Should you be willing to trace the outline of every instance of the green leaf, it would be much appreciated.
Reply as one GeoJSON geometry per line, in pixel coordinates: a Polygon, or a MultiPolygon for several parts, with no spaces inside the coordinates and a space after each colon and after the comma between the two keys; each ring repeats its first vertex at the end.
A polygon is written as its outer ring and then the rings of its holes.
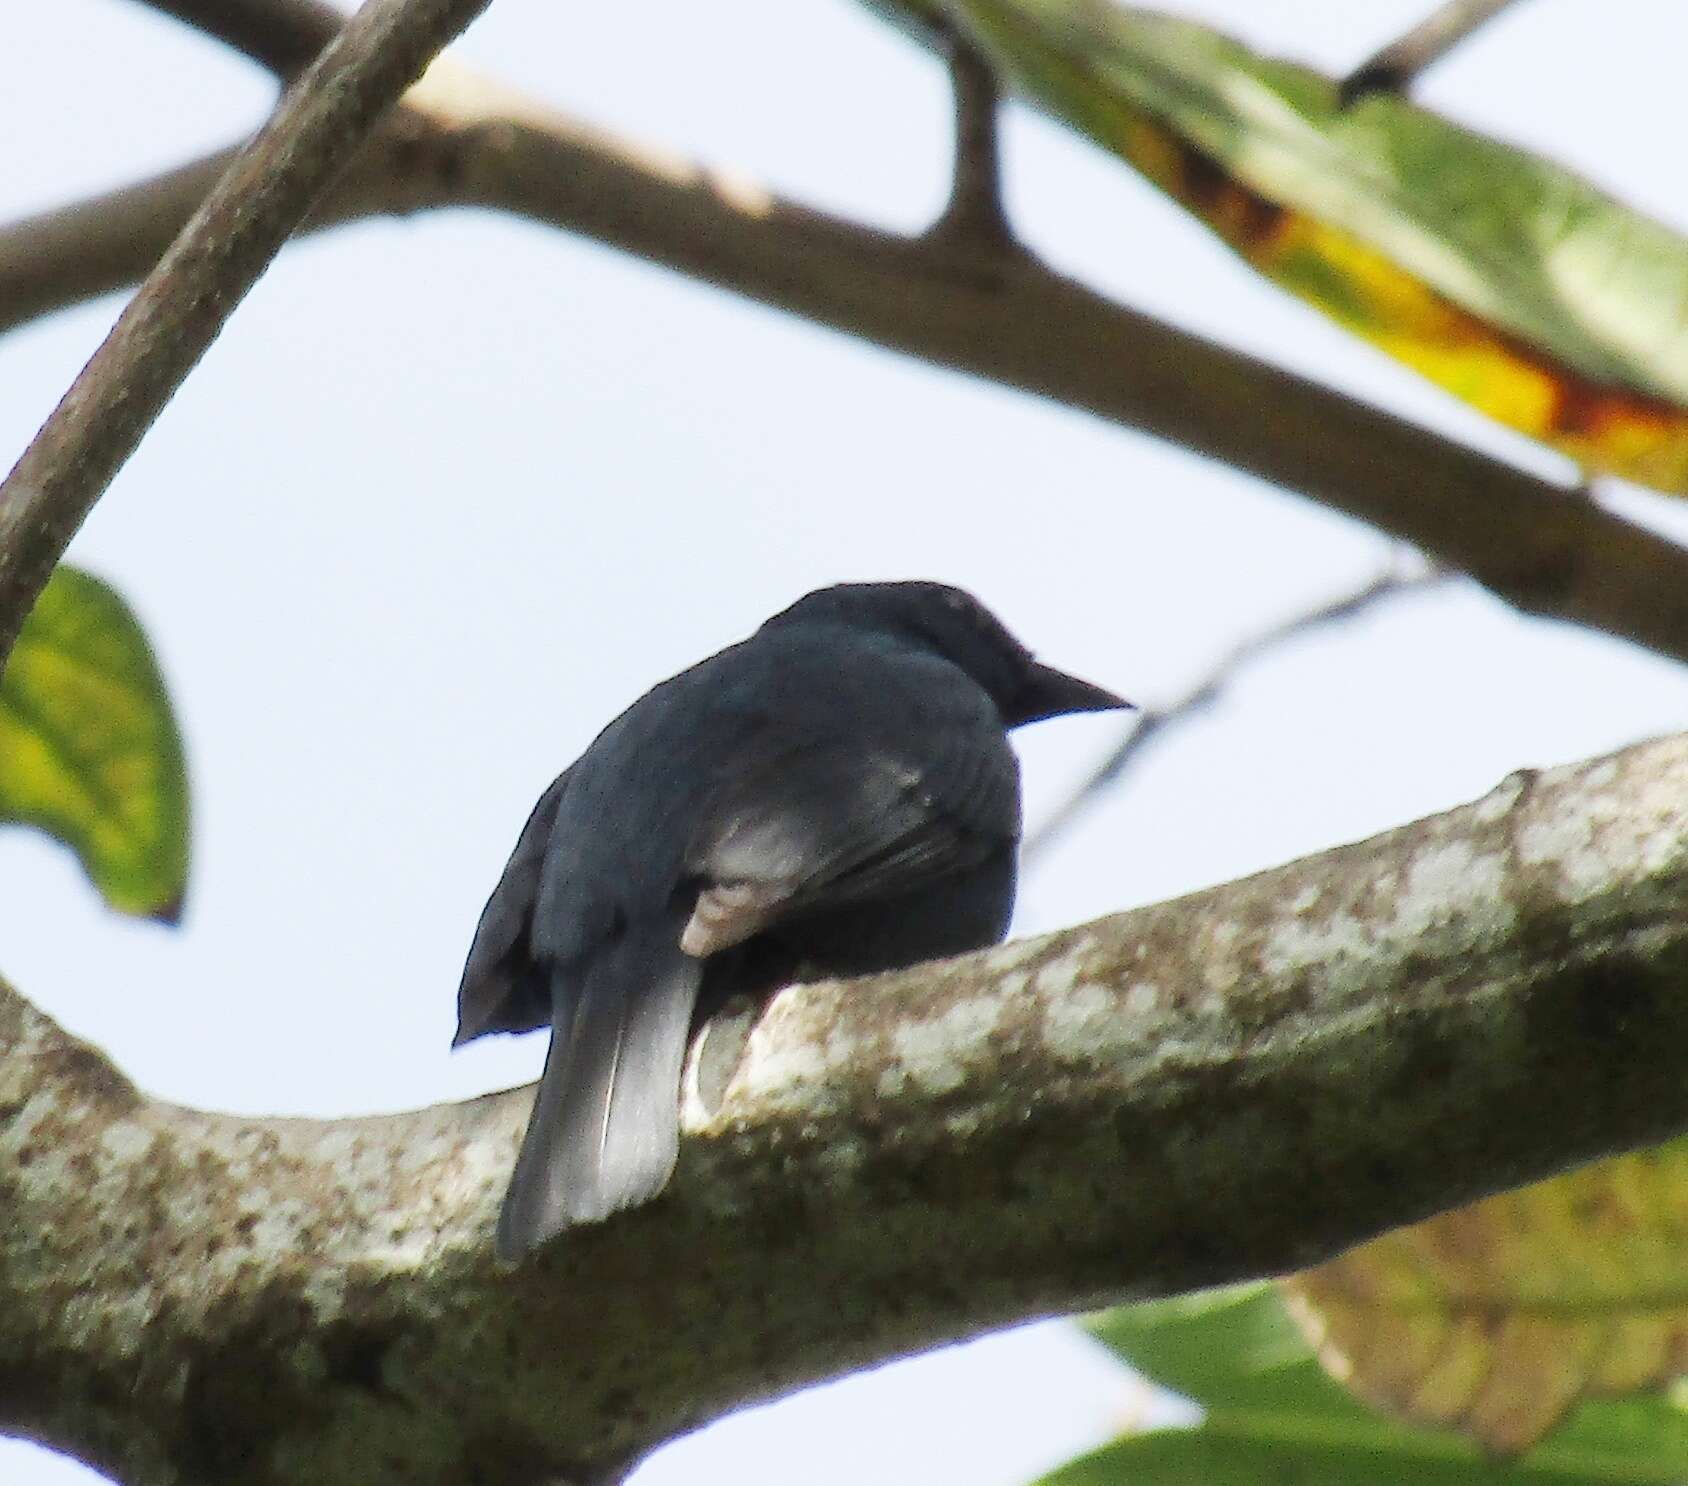
{"type": "Polygon", "coordinates": [[[1245,1285],[1119,1308],[1088,1319],[1085,1329],[1128,1364],[1207,1409],[1286,1409],[1368,1421],[1375,1416],[1324,1373],[1300,1330],[1288,1316],[1274,1288],[1268,1285],[1245,1285]]]}
{"type": "Polygon", "coordinates": [[[1198,1426],[1128,1435],[1046,1476],[1044,1486],[1260,1486],[1266,1482],[1299,1486],[1613,1486],[1664,1486],[1688,1478],[1688,1418],[1664,1396],[1589,1403],[1545,1443],[1517,1460],[1497,1460],[1453,1432],[1407,1426],[1370,1411],[1323,1374],[1273,1288],[1260,1284],[1110,1311],[1091,1320],[1089,1331],[1130,1365],[1203,1404],[1206,1413],[1198,1426]]]}
{"type": "Polygon", "coordinates": [[[0,682],[0,821],[34,825],[71,847],[108,904],[118,910],[174,923],[180,915],[188,866],[189,798],[183,749],[159,668],[137,620],[112,588],[87,573],[60,565],[26,621],[0,682]]]}
{"type": "MultiPolygon", "coordinates": [[[[989,52],[1004,79],[1032,101],[1129,163],[1204,222],[1261,273],[1485,413],[1594,467],[1669,491],[1688,492],[1688,240],[1550,160],[1466,129],[1404,99],[1377,95],[1344,110],[1331,77],[1259,54],[1218,31],[1150,11],[1093,0],[947,0],[947,14],[989,52]]],[[[933,0],[866,0],[917,33],[933,19],[933,0]]]]}
{"type": "Polygon", "coordinates": [[[1304,1420],[1224,1416],[1191,1430],[1165,1430],[1123,1439],[1045,1476],[1043,1486],[1511,1486],[1616,1486],[1672,1486],[1681,1480],[1679,1468],[1666,1468],[1626,1451],[1625,1461],[1589,1460],[1584,1465],[1551,1463],[1533,1456],[1517,1464],[1483,1459],[1473,1450],[1431,1439],[1381,1446],[1365,1439],[1328,1436],[1304,1428],[1304,1420]]]}

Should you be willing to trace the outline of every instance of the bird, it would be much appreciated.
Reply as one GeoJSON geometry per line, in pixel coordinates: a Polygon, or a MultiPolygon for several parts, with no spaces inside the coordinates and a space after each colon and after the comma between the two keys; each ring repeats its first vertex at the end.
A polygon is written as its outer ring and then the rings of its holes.
{"type": "Polygon", "coordinates": [[[867,975],[982,948],[1005,937],[1014,903],[1021,818],[1019,765],[1007,731],[1049,717],[1130,707],[1112,692],[1041,663],[969,592],[932,580],[838,584],[806,594],[743,640],[659,684],[617,716],[539,798],[480,917],[460,983],[455,1047],[489,1034],[551,1029],[543,1073],[497,1224],[496,1254],[514,1263],[562,1232],[652,1200],[666,1185],[678,1160],[680,1082],[692,1033],[729,999],[765,996],[796,980],[867,975]]]}

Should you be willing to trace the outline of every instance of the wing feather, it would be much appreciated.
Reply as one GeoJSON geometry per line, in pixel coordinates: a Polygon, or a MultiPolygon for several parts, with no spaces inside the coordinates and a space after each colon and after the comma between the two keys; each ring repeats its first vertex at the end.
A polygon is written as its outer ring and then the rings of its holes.
{"type": "Polygon", "coordinates": [[[532,958],[531,933],[539,882],[570,770],[563,772],[539,798],[482,913],[465,966],[458,994],[458,1027],[453,1047],[493,1032],[524,1032],[548,1025],[552,1019],[548,973],[532,958]]]}
{"type": "Polygon", "coordinates": [[[911,894],[927,884],[978,865],[1013,843],[1019,835],[1018,765],[994,710],[982,695],[960,699],[937,724],[915,710],[906,736],[881,736],[866,744],[811,738],[771,752],[733,772],[730,786],[710,801],[688,856],[688,867],[701,887],[681,944],[689,955],[707,955],[737,944],[775,923],[823,904],[828,909],[911,894]]]}

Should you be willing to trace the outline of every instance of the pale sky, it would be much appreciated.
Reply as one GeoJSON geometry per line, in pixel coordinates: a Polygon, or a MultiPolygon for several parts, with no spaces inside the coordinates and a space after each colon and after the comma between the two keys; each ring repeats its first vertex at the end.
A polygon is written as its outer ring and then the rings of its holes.
{"type": "MultiPolygon", "coordinates": [[[[121,921],[102,910],[67,853],[19,829],[0,832],[0,972],[161,1097],[214,1108],[323,1116],[441,1102],[532,1079],[544,1052],[536,1037],[448,1052],[458,974],[475,920],[534,797],[612,715],[655,681],[739,637],[806,589],[841,579],[934,576],[975,589],[1045,658],[1148,703],[1172,698],[1238,637],[1363,580],[1389,556],[1381,537],[1263,484],[1075,413],[892,356],[546,229],[466,211],[360,225],[293,247],[252,295],[100,506],[71,555],[118,584],[143,617],[173,688],[190,753],[196,809],[193,882],[181,931],[121,921]]],[[[1468,586],[1403,603],[1257,667],[1208,718],[1169,739],[1023,883],[1016,932],[1036,932],[1236,876],[1475,797],[1512,769],[1575,759],[1688,725],[1688,674],[1615,641],[1520,617],[1468,586]]],[[[743,171],[795,196],[902,229],[926,222],[945,195],[947,104],[935,63],[845,0],[760,0],[584,7],[497,0],[459,54],[587,118],[743,171]]],[[[640,1483],[1018,1483],[1106,1436],[1136,1405],[1126,1376],[1058,1322],[900,1365],[738,1417],[664,1450],[638,1473],[640,1483]]],[[[0,101],[0,215],[11,218],[171,165],[255,125],[273,90],[252,66],[126,0],[10,7],[0,31],[11,65],[0,101]]],[[[1267,287],[1125,170],[1041,120],[1016,112],[1009,129],[1010,205],[1024,235],[1054,262],[1127,301],[1262,353],[1563,479],[1564,463],[1492,427],[1267,287]]],[[[1556,154],[1685,230],[1688,7],[1529,0],[1426,80],[1420,96],[1459,118],[1556,154]]],[[[1342,69],[1420,13],[1396,0],[1209,0],[1179,7],[1283,53],[1342,69]]],[[[117,312],[115,297],[10,334],[0,345],[0,458],[14,458],[117,312]]],[[[1105,716],[1046,724],[1022,738],[1031,824],[1115,737],[1105,716]]],[[[90,1480],[87,1471],[22,1444],[0,1444],[0,1479],[27,1486],[90,1480]]],[[[1681,503],[1614,488],[1605,498],[1688,541],[1681,503]]]]}

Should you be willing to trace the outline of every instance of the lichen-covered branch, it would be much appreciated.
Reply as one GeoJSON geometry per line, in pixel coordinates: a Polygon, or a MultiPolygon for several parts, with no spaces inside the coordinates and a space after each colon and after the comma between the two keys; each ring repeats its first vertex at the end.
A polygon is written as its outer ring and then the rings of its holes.
{"type": "Polygon", "coordinates": [[[155,266],[114,326],[0,486],[0,665],[70,538],[240,301],[320,194],[439,50],[484,9],[489,0],[369,0],[285,94],[268,124],[234,159],[155,266]]]}
{"type": "MultiPolygon", "coordinates": [[[[583,1481],[729,1409],[848,1369],[1034,1316],[1298,1267],[1426,1213],[1688,1126],[1688,736],[1572,768],[1515,776],[1475,804],[1230,885],[1043,938],[878,979],[788,989],[757,1025],[724,1093],[692,1090],[675,1184],[652,1206],[570,1235],[528,1267],[500,1271],[490,1252],[494,1215],[531,1096],[519,1091],[404,1115],[334,1122],[220,1117],[153,1101],[8,990],[0,1002],[0,1427],[57,1445],[132,1483],[460,1483],[559,1476],[583,1481]]],[[[734,1067],[738,1045],[717,1025],[698,1060],[734,1067]]]]}

